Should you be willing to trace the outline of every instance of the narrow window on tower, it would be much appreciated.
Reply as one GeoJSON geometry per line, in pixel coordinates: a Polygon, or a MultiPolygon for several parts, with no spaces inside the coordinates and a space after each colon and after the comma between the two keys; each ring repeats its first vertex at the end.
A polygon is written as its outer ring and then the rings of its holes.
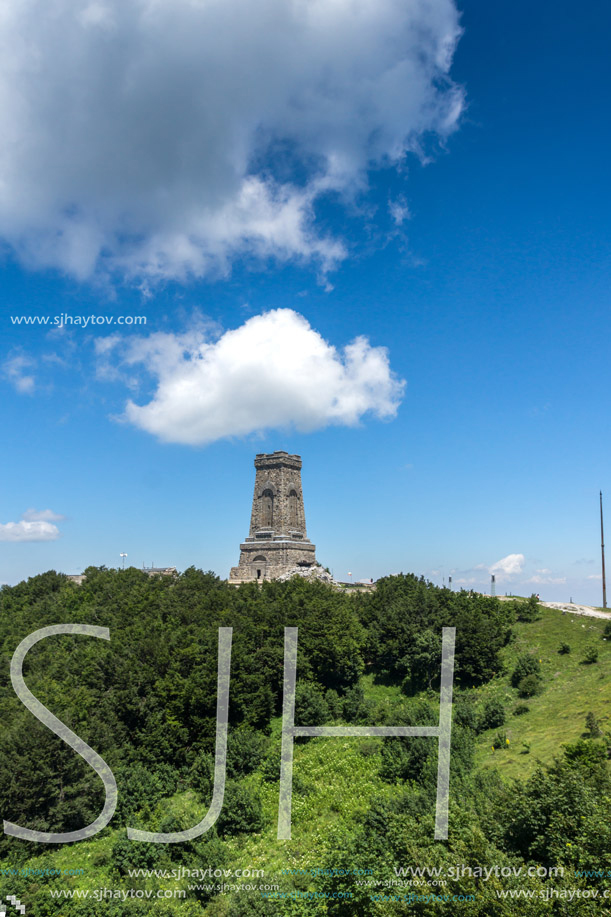
{"type": "Polygon", "coordinates": [[[299,517],[298,506],[299,502],[297,493],[293,488],[289,493],[289,526],[292,528],[299,528],[299,517]]]}
{"type": "Polygon", "coordinates": [[[267,489],[262,492],[261,523],[261,527],[273,527],[273,506],[274,498],[272,490],[267,489]]]}

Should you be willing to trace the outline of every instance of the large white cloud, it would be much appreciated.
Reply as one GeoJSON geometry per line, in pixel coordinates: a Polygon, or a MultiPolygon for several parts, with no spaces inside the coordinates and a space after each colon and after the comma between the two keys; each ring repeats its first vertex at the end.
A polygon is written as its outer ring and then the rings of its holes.
{"type": "Polygon", "coordinates": [[[52,0],[5,0],[0,10],[0,235],[29,265],[57,267],[84,278],[101,266],[145,277],[182,277],[226,270],[235,254],[314,259],[326,270],[345,255],[341,242],[317,231],[313,205],[326,190],[349,196],[363,184],[367,168],[399,163],[407,151],[418,151],[424,135],[432,131],[443,137],[456,127],[463,104],[462,91],[447,76],[460,30],[454,0],[52,0]]]}
{"type": "Polygon", "coordinates": [[[151,401],[143,406],[128,400],[123,418],[166,441],[201,445],[224,437],[249,434],[265,430],[290,427],[307,432],[330,425],[355,425],[367,413],[386,419],[395,416],[405,384],[392,373],[384,347],[373,347],[365,337],[358,337],[339,351],[323,339],[300,314],[288,309],[277,309],[249,319],[242,326],[215,339],[203,329],[182,335],[158,334],[126,342],[117,337],[97,343],[102,361],[108,361],[118,348],[122,361],[134,367],[142,364],[155,379],[157,388],[151,401]]]}

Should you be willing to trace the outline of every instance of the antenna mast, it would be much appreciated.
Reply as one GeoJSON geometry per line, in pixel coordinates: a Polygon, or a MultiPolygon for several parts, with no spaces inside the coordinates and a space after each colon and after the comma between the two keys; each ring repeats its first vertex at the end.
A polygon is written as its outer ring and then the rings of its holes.
{"type": "Polygon", "coordinates": [[[602,492],[600,490],[600,507],[601,529],[601,544],[602,566],[602,584],[603,608],[607,608],[606,593],[606,586],[605,563],[604,540],[603,515],[602,492]]]}

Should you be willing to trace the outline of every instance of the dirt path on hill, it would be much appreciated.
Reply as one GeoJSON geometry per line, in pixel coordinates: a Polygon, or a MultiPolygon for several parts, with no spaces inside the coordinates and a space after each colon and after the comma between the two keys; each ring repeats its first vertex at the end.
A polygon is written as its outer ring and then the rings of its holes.
{"type": "Polygon", "coordinates": [[[606,611],[601,611],[595,607],[578,604],[550,602],[539,602],[544,607],[560,610],[564,613],[568,613],[611,620],[611,610],[606,611]]]}

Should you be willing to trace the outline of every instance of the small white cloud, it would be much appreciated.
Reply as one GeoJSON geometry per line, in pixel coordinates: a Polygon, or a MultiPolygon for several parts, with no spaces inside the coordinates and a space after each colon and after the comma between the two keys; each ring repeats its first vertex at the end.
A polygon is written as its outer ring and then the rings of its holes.
{"type": "Polygon", "coordinates": [[[589,580],[598,580],[598,581],[602,580],[602,574],[591,574],[593,575],[588,575],[587,578],[589,580]]]}
{"type": "Polygon", "coordinates": [[[61,534],[55,522],[63,521],[66,517],[49,509],[39,511],[31,508],[23,513],[20,521],[0,524],[0,542],[41,542],[58,540],[61,534]]]}
{"type": "Polygon", "coordinates": [[[501,578],[515,576],[521,573],[523,569],[526,557],[522,554],[510,554],[499,560],[489,567],[489,573],[501,578]]]}
{"type": "Polygon", "coordinates": [[[204,327],[182,335],[162,334],[122,342],[122,360],[132,366],[141,364],[158,382],[151,402],[141,405],[128,401],[122,418],[166,441],[190,444],[206,444],[225,437],[247,435],[269,429],[292,428],[305,433],[331,425],[356,425],[366,413],[383,419],[395,417],[406,384],[391,371],[386,348],[372,346],[363,335],[339,350],[324,340],[302,315],[288,309],[279,309],[255,316],[236,329],[227,331],[215,340],[204,327]]]}
{"type": "Polygon", "coordinates": [[[400,227],[407,220],[411,218],[410,210],[404,198],[402,197],[389,203],[389,211],[395,225],[400,227]]]}
{"type": "Polygon", "coordinates": [[[4,363],[2,367],[2,373],[5,379],[11,383],[16,391],[22,394],[31,394],[35,391],[36,382],[35,378],[31,371],[35,364],[31,358],[21,354],[17,354],[8,358],[4,363]]]}
{"type": "Polygon", "coordinates": [[[546,568],[541,568],[543,569],[537,569],[535,572],[536,574],[544,576],[549,575],[551,574],[551,570],[550,570],[546,568]]]}
{"type": "Polygon", "coordinates": [[[29,522],[36,522],[40,521],[53,522],[64,521],[66,517],[64,515],[55,513],[52,510],[48,509],[42,511],[38,511],[30,507],[26,512],[22,514],[22,520],[29,522]]]}
{"type": "Polygon", "coordinates": [[[0,541],[5,542],[37,542],[54,541],[60,537],[60,532],[56,525],[45,521],[30,521],[22,520],[19,522],[11,522],[4,524],[0,524],[0,541]]]}

